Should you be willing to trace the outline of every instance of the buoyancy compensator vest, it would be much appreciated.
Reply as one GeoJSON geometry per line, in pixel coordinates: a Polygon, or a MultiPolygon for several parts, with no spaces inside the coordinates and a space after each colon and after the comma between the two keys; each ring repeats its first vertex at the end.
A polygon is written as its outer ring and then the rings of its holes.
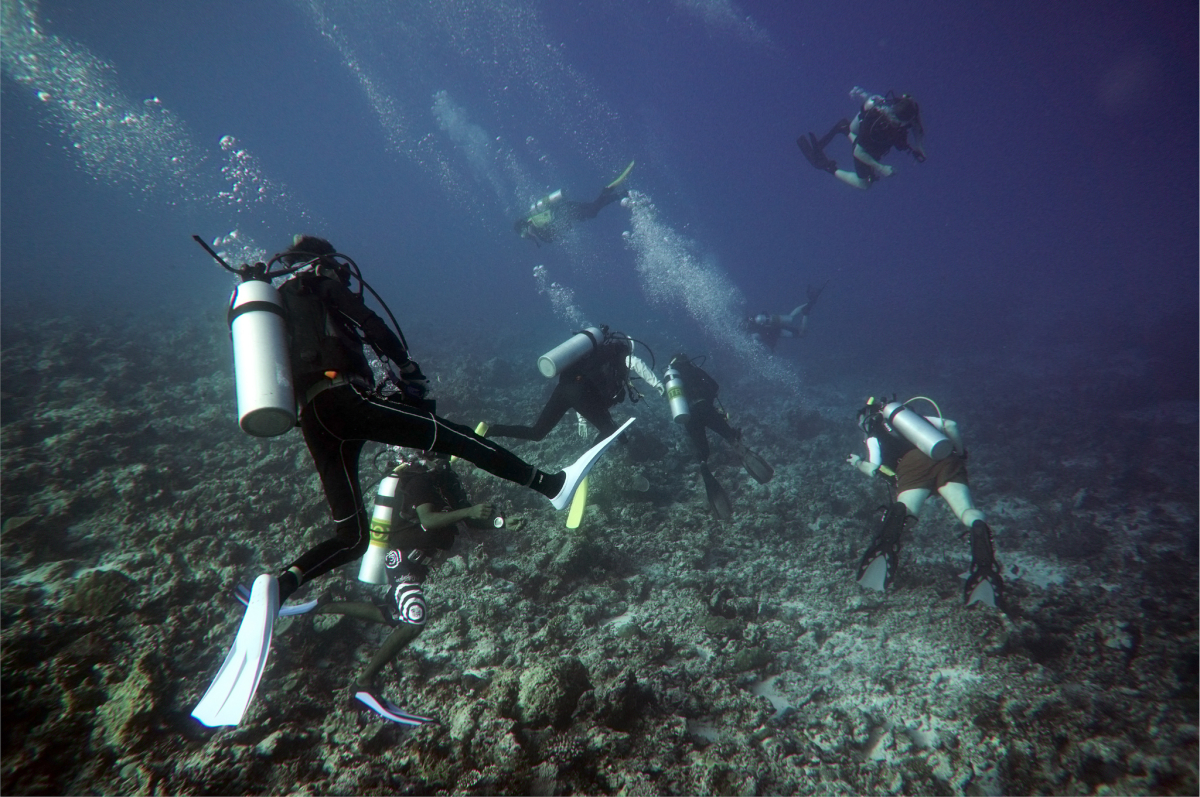
{"type": "Polygon", "coordinates": [[[588,356],[564,371],[564,377],[580,379],[589,382],[599,395],[612,405],[619,404],[625,400],[629,379],[628,356],[632,353],[633,343],[631,339],[621,334],[606,333],[603,343],[588,356]]]}
{"type": "Polygon", "coordinates": [[[325,376],[325,371],[371,379],[371,369],[362,351],[363,341],[349,325],[334,315],[319,294],[319,283],[324,278],[311,272],[303,272],[282,283],[279,290],[286,312],[291,363],[298,391],[307,389],[325,376]]]}

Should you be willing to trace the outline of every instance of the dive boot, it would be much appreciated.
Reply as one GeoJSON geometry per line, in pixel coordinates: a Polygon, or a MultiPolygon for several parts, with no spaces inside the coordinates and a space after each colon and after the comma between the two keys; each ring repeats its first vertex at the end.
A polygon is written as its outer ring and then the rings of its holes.
{"type": "Polygon", "coordinates": [[[895,502],[889,507],[884,515],[879,533],[870,547],[861,559],[857,574],[857,581],[861,586],[880,591],[885,591],[891,587],[897,571],[900,543],[907,519],[907,508],[903,503],[895,502]]]}
{"type": "Polygon", "coordinates": [[[978,602],[995,607],[1003,602],[1004,586],[999,564],[995,560],[991,529],[983,520],[977,520],[971,525],[970,533],[972,556],[972,564],[964,588],[964,600],[966,606],[978,602]]]}

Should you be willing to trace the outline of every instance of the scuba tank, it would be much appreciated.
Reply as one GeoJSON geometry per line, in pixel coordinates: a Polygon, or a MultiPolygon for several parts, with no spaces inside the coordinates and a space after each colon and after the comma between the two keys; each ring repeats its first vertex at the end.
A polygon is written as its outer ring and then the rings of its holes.
{"type": "Polygon", "coordinates": [[[386,558],[394,511],[397,509],[395,499],[399,481],[399,474],[407,465],[402,463],[392,470],[378,485],[370,523],[370,541],[366,552],[361,559],[358,580],[371,584],[387,584],[386,565],[386,558]]]}
{"type": "Polygon", "coordinates": [[[533,203],[530,208],[530,216],[548,211],[550,207],[558,202],[562,199],[562,190],[560,189],[549,194],[533,203]]]}
{"type": "Polygon", "coordinates": [[[664,374],[665,380],[665,392],[675,423],[686,424],[690,418],[690,403],[686,395],[682,378],[674,366],[669,366],[664,374]]]}
{"type": "Polygon", "coordinates": [[[268,281],[248,275],[233,292],[228,317],[233,349],[235,383],[240,427],[248,434],[259,437],[270,437],[284,434],[296,425],[296,408],[283,303],[278,290],[268,281]]]}
{"type": "Polygon", "coordinates": [[[600,346],[604,338],[604,334],[599,328],[589,327],[581,331],[538,358],[538,370],[547,378],[552,378],[565,369],[569,367],[600,346]]]}
{"type": "Polygon", "coordinates": [[[947,436],[919,414],[906,406],[907,402],[903,403],[894,401],[884,405],[881,411],[883,417],[891,427],[905,439],[935,461],[942,460],[952,453],[954,446],[947,436]]]}

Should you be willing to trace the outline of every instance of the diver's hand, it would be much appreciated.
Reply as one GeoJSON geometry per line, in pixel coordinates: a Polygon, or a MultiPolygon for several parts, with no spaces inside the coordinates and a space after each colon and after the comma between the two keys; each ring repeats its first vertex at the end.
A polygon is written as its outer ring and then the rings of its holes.
{"type": "Polygon", "coordinates": [[[914,149],[912,154],[915,160],[919,163],[924,163],[926,160],[926,156],[923,152],[914,149]]]}
{"type": "Polygon", "coordinates": [[[858,454],[850,454],[846,461],[865,475],[870,476],[874,476],[878,471],[880,466],[874,463],[864,460],[858,454]]]}
{"type": "Polygon", "coordinates": [[[496,514],[492,505],[484,504],[479,504],[469,507],[467,517],[470,519],[479,520],[492,518],[496,514]]]}
{"type": "Polygon", "coordinates": [[[407,398],[418,400],[422,400],[428,395],[430,388],[428,380],[422,372],[418,363],[411,360],[399,368],[399,374],[394,381],[407,398]]]}
{"type": "Polygon", "coordinates": [[[894,167],[885,164],[881,164],[877,170],[881,177],[889,177],[893,175],[895,170],[894,167]]]}

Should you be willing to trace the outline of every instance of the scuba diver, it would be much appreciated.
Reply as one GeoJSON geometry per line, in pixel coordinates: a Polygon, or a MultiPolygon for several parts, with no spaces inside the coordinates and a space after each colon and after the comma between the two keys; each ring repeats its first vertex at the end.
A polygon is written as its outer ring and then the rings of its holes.
{"type": "Polygon", "coordinates": [[[797,144],[810,163],[818,169],[828,172],[847,184],[860,189],[867,189],[879,179],[893,174],[894,168],[879,162],[892,148],[910,151],[917,162],[922,164],[926,159],[923,144],[923,130],[918,103],[908,94],[896,95],[890,90],[886,96],[869,95],[861,88],[855,87],[849,96],[863,99],[863,105],[853,120],[841,119],[821,140],[811,133],[797,138],[797,144]],[[854,172],[837,168],[836,162],[825,155],[825,147],[838,135],[846,135],[853,146],[854,172]],[[912,142],[908,138],[908,132],[912,132],[912,142]]]}
{"type": "Polygon", "coordinates": [[[897,569],[901,536],[907,526],[914,524],[925,501],[934,489],[940,494],[970,535],[972,562],[964,587],[964,601],[967,606],[978,601],[990,606],[1002,606],[1004,585],[994,553],[992,531],[985,521],[983,513],[974,506],[968,485],[967,451],[955,422],[944,418],[934,402],[921,396],[903,402],[871,397],[858,413],[858,425],[866,435],[867,459],[852,453],[846,461],[868,476],[884,476],[895,491],[894,499],[884,514],[879,532],[861,560],[857,572],[858,584],[884,592],[893,583],[897,569]],[[928,401],[939,411],[937,416],[921,416],[906,406],[917,399],[928,401]]]}
{"type": "Polygon", "coordinates": [[[547,378],[558,374],[559,380],[546,404],[533,425],[490,425],[486,432],[489,437],[504,437],[535,441],[543,440],[571,408],[599,431],[598,439],[608,438],[618,429],[609,411],[628,397],[633,404],[643,397],[630,381],[634,378],[641,378],[662,395],[665,389],[651,367],[634,354],[635,341],[625,333],[610,331],[607,326],[586,328],[539,358],[539,369],[547,378]]]}
{"type": "Polygon", "coordinates": [[[563,191],[559,189],[543,197],[531,205],[528,215],[514,222],[514,230],[523,238],[530,238],[540,247],[540,242],[552,243],[573,226],[575,222],[595,218],[601,209],[628,196],[628,191],[618,190],[636,164],[632,160],[622,173],[602,189],[592,202],[582,202],[564,199],[563,191]]]}
{"type": "Polygon", "coordinates": [[[375,684],[378,673],[420,634],[426,625],[428,608],[423,588],[429,573],[448,556],[458,534],[467,528],[484,529],[502,528],[505,522],[490,504],[472,504],[446,456],[409,453],[400,455],[400,461],[378,488],[372,525],[372,550],[363,559],[358,579],[367,583],[387,584],[383,605],[362,601],[340,601],[319,604],[313,609],[313,614],[340,614],[393,627],[391,632],[354,684],[356,699],[384,718],[400,724],[415,725],[435,720],[408,712],[382,696],[375,684]]]}
{"type": "Polygon", "coordinates": [[[718,519],[725,521],[732,519],[731,503],[726,491],[713,475],[708,464],[710,449],[706,431],[711,428],[728,443],[739,457],[746,471],[760,484],[768,483],[773,476],[773,468],[761,457],[744,445],[741,431],[729,426],[727,412],[715,406],[719,389],[718,383],[683,352],[674,356],[665,373],[666,395],[675,421],[683,425],[694,447],[709,506],[718,519]]]}
{"type": "Polygon", "coordinates": [[[557,510],[568,507],[579,484],[624,426],[563,471],[547,473],[466,427],[436,415],[426,378],[410,353],[395,318],[362,277],[356,264],[324,239],[297,234],[289,248],[263,263],[233,269],[197,236],[196,240],[224,267],[242,277],[229,309],[240,423],[249,434],[274,437],[298,425],[318,472],[335,526],[335,536],[316,545],[276,575],[264,574],[256,579],[238,635],[222,668],[192,715],[208,726],[238,724],[252,699],[269,651],[274,620],[285,600],[302,585],[335,568],[360,558],[368,550],[370,531],[358,477],[359,454],[367,441],[458,456],[496,476],[542,493],[557,510]],[[393,325],[389,326],[365,304],[362,292],[365,287],[380,302],[393,325]],[[380,385],[363,350],[368,346],[379,359],[385,377],[380,385]],[[282,276],[289,278],[276,290],[270,279],[282,276]],[[351,289],[352,277],[360,283],[357,291],[351,289]]]}
{"type": "Polygon", "coordinates": [[[762,343],[773,352],[780,337],[799,338],[806,335],[809,315],[818,298],[828,284],[828,280],[815,290],[811,285],[806,286],[807,302],[795,308],[788,315],[769,314],[761,313],[747,318],[744,325],[753,338],[762,343]],[[800,326],[795,327],[795,318],[800,315],[800,326]]]}

